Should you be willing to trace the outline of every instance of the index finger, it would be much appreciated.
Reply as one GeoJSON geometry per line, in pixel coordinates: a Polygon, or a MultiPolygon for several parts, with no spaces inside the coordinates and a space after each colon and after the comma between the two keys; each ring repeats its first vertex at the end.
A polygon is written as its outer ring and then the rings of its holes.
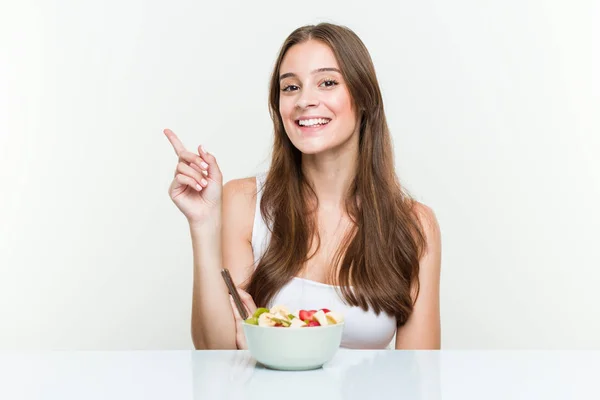
{"type": "Polygon", "coordinates": [[[257,307],[253,299],[250,294],[241,289],[238,288],[238,293],[240,293],[240,296],[244,305],[251,315],[252,314],[256,311],[257,307]]]}
{"type": "Polygon", "coordinates": [[[178,156],[186,150],[185,147],[179,139],[175,134],[174,132],[169,129],[166,129],[163,131],[172,145],[175,151],[178,156]]]}

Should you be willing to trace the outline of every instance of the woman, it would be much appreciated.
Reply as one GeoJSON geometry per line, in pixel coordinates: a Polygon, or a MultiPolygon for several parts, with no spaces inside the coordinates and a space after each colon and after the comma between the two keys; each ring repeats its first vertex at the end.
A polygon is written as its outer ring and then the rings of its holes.
{"type": "Polygon", "coordinates": [[[240,316],[232,302],[220,273],[222,267],[228,268],[249,312],[260,306],[285,305],[292,309],[330,308],[345,315],[343,348],[385,348],[395,336],[395,349],[440,349],[439,285],[441,248],[439,227],[431,209],[413,200],[402,190],[395,173],[391,140],[386,121],[382,98],[370,55],[361,40],[348,28],[325,23],[296,29],[283,43],[270,83],[270,107],[275,133],[272,161],[268,173],[245,179],[232,180],[222,187],[222,176],[215,158],[200,146],[197,154],[186,150],[171,130],[164,130],[180,159],[169,191],[171,198],[189,221],[193,246],[194,274],[191,336],[197,349],[225,349],[246,348],[240,316]]]}

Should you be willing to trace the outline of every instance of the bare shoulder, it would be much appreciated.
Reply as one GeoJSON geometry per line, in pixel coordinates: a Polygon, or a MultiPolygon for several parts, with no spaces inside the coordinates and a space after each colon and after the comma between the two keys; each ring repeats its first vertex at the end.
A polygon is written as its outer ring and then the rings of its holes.
{"type": "Polygon", "coordinates": [[[413,211],[418,218],[423,227],[424,230],[432,232],[432,233],[440,230],[439,225],[436,214],[432,208],[422,203],[415,201],[413,207],[413,211]]]}
{"type": "Polygon", "coordinates": [[[227,182],[223,188],[223,215],[224,219],[239,228],[250,228],[250,235],[254,216],[256,196],[256,181],[254,177],[248,177],[246,178],[234,179],[227,182]]]}
{"type": "Polygon", "coordinates": [[[234,179],[227,182],[224,186],[224,196],[235,197],[238,201],[249,200],[253,200],[256,193],[256,177],[245,177],[247,178],[234,179]]]}
{"type": "Polygon", "coordinates": [[[439,254],[441,251],[441,232],[437,217],[432,208],[422,203],[414,201],[413,211],[418,219],[422,228],[426,243],[426,249],[425,254],[439,254]]]}

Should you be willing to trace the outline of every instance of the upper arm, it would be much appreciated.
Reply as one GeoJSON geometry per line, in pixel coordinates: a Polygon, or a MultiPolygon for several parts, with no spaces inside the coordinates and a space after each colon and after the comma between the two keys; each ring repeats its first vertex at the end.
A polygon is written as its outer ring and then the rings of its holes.
{"type": "Polygon", "coordinates": [[[440,297],[441,251],[441,235],[439,226],[434,212],[428,207],[417,202],[416,213],[421,223],[426,242],[426,246],[419,263],[419,290],[412,313],[405,324],[398,328],[396,338],[396,349],[440,349],[441,345],[440,297]]]}
{"type": "Polygon", "coordinates": [[[254,267],[254,256],[251,242],[256,198],[256,186],[254,178],[246,178],[229,181],[224,185],[222,201],[222,250],[223,266],[229,270],[233,281],[236,286],[241,286],[252,274],[254,267]]]}

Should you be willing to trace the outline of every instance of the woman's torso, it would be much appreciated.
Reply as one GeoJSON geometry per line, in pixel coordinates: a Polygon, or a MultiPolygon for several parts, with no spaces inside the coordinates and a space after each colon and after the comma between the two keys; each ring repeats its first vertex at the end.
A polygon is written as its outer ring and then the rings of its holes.
{"type": "MultiPolygon", "coordinates": [[[[287,306],[290,310],[327,308],[344,314],[345,324],[341,346],[348,348],[365,348],[374,349],[390,347],[393,338],[396,331],[396,318],[383,313],[377,315],[372,310],[364,311],[358,307],[348,306],[342,299],[336,287],[331,285],[294,276],[274,297],[268,307],[278,304],[287,306]]],[[[269,242],[270,232],[260,212],[260,201],[265,174],[259,174],[256,178],[257,191],[255,212],[252,235],[252,246],[254,255],[255,266],[264,253],[269,242]]]]}

